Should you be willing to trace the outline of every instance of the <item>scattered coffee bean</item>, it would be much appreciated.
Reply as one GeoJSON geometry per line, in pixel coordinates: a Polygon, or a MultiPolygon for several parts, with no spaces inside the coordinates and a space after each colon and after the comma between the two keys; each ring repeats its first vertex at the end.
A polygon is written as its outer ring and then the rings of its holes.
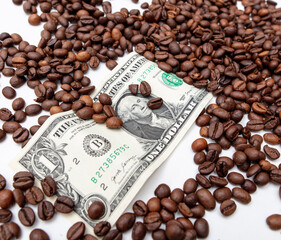
{"type": "Polygon", "coordinates": [[[105,207],[103,203],[99,201],[94,201],[90,206],[88,209],[88,215],[91,219],[95,220],[96,219],[100,219],[103,215],[105,212],[105,207]]]}
{"type": "Polygon", "coordinates": [[[74,203],[72,199],[66,196],[59,196],[56,200],[54,204],[54,206],[56,210],[57,211],[63,213],[69,213],[73,211],[74,207],[74,203]]]}
{"type": "Polygon", "coordinates": [[[50,239],[47,233],[44,231],[40,229],[36,229],[32,230],[29,236],[29,239],[32,240],[48,240],[50,239]]]}
{"type": "Polygon", "coordinates": [[[29,207],[24,207],[19,210],[18,215],[20,222],[25,226],[32,226],[34,224],[35,220],[35,215],[33,210],[29,207]]]}

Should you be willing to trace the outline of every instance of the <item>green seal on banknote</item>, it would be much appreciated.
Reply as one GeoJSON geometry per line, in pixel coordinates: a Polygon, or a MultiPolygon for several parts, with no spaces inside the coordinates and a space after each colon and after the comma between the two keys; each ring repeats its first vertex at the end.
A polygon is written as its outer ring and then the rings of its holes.
{"type": "Polygon", "coordinates": [[[166,73],[164,72],[162,75],[162,79],[165,84],[172,87],[177,87],[182,85],[183,83],[183,81],[179,78],[176,76],[172,74],[166,73]]]}

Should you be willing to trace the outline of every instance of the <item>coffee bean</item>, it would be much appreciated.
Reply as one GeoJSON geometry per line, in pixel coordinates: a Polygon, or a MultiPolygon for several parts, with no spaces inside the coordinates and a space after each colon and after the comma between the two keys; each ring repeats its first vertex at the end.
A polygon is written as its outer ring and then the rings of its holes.
{"type": "Polygon", "coordinates": [[[230,189],[227,187],[224,187],[216,189],[213,193],[214,198],[220,203],[221,203],[226,200],[230,199],[232,197],[232,193],[230,189]]]}
{"type": "Polygon", "coordinates": [[[139,88],[138,84],[130,84],[129,87],[130,92],[134,95],[137,95],[138,91],[138,86],[139,88]]]}
{"type": "Polygon", "coordinates": [[[103,107],[103,111],[105,115],[109,118],[111,117],[115,117],[116,115],[114,108],[110,105],[104,105],[103,107]]]}
{"type": "Polygon", "coordinates": [[[209,225],[207,221],[203,218],[199,218],[201,219],[197,219],[194,224],[194,227],[196,231],[198,237],[202,238],[206,238],[208,236],[209,232],[209,225]]]}
{"type": "Polygon", "coordinates": [[[151,109],[157,109],[161,107],[163,103],[163,99],[159,97],[157,98],[155,98],[148,101],[147,106],[151,109]]]}
{"type": "Polygon", "coordinates": [[[85,119],[91,119],[93,114],[94,114],[94,112],[93,108],[89,107],[85,107],[81,108],[81,109],[76,112],[78,113],[76,113],[79,118],[87,120],[85,119]]]}
{"type": "Polygon", "coordinates": [[[19,210],[18,215],[20,222],[25,226],[32,226],[34,224],[35,220],[35,215],[33,210],[29,207],[24,207],[19,210]]]}
{"type": "Polygon", "coordinates": [[[160,197],[160,199],[169,197],[171,192],[170,187],[166,184],[161,184],[155,189],[154,193],[159,199],[160,197]]]}
{"type": "Polygon", "coordinates": [[[94,219],[99,219],[104,215],[105,211],[105,207],[103,203],[99,201],[94,201],[94,203],[93,201],[88,209],[88,215],[91,219],[96,220],[94,219]]]}
{"type": "Polygon", "coordinates": [[[200,174],[197,174],[196,176],[196,180],[198,183],[198,184],[207,189],[211,187],[211,184],[209,180],[204,176],[200,174]]]}
{"type": "Polygon", "coordinates": [[[184,237],[184,229],[181,223],[175,220],[172,220],[168,222],[166,226],[166,236],[167,236],[169,240],[178,239],[183,239],[184,237]]]}
{"type": "Polygon", "coordinates": [[[13,134],[13,140],[17,143],[21,143],[25,141],[28,137],[29,135],[29,131],[25,128],[21,127],[17,129],[13,134]]]}
{"type": "Polygon", "coordinates": [[[26,190],[26,196],[25,194],[26,199],[31,205],[35,205],[41,202],[44,198],[43,191],[42,193],[41,189],[35,186],[32,187],[26,190]]]}
{"type": "Polygon", "coordinates": [[[236,172],[232,172],[228,174],[227,178],[229,182],[235,185],[239,185],[243,184],[244,180],[245,180],[243,175],[239,173],[236,172]]]}
{"type": "Polygon", "coordinates": [[[84,234],[85,230],[85,224],[82,222],[76,222],[76,223],[72,225],[69,229],[67,233],[67,239],[70,240],[77,240],[81,238],[84,234]]]}
{"type": "Polygon", "coordinates": [[[274,214],[270,216],[266,219],[266,222],[271,229],[274,230],[280,230],[281,228],[281,215],[279,214],[274,214]]]}
{"type": "Polygon", "coordinates": [[[0,174],[0,191],[4,189],[6,186],[6,180],[3,175],[0,174]]]}
{"type": "Polygon", "coordinates": [[[206,149],[207,145],[207,141],[203,138],[199,138],[195,140],[192,144],[192,146],[191,146],[193,151],[195,152],[199,152],[205,149],[206,149]]]}
{"type": "Polygon", "coordinates": [[[106,120],[106,125],[108,128],[117,129],[122,128],[123,122],[119,117],[110,117],[110,118],[106,120]]]}
{"type": "Polygon", "coordinates": [[[259,173],[255,175],[254,179],[254,183],[255,181],[256,185],[261,186],[263,186],[267,184],[268,182],[269,184],[270,179],[269,174],[266,172],[259,172],[259,173]]]}
{"type": "Polygon", "coordinates": [[[279,138],[276,134],[270,133],[265,133],[263,137],[264,137],[265,142],[272,145],[277,145],[279,142],[279,138]]]}
{"type": "Polygon", "coordinates": [[[263,149],[266,154],[270,159],[275,160],[279,158],[280,157],[280,153],[276,148],[272,148],[267,145],[266,144],[263,148],[263,149]]]}
{"type": "Polygon", "coordinates": [[[224,128],[223,130],[223,124],[219,122],[213,122],[210,124],[209,131],[209,137],[214,140],[218,139],[222,136],[224,128]]]}
{"type": "Polygon", "coordinates": [[[9,208],[14,202],[14,200],[12,191],[7,189],[4,189],[0,191],[0,207],[3,209],[9,208]]]}
{"type": "Polygon", "coordinates": [[[22,191],[23,190],[18,189],[14,189],[13,192],[13,196],[15,201],[18,205],[20,207],[24,207],[25,203],[26,203],[26,200],[24,195],[22,191]]]}
{"type": "Polygon", "coordinates": [[[148,207],[147,206],[142,200],[139,200],[135,202],[133,206],[133,210],[136,216],[143,216],[147,215],[148,211],[148,207]]]}
{"type": "Polygon", "coordinates": [[[172,200],[168,198],[162,198],[161,201],[161,205],[170,212],[176,212],[178,208],[177,207],[177,203],[172,200]]]}
{"type": "Polygon", "coordinates": [[[120,216],[116,222],[116,226],[119,231],[122,232],[129,230],[134,225],[136,217],[135,216],[133,213],[124,213],[124,214],[120,216]]]}
{"type": "Polygon", "coordinates": [[[199,174],[206,175],[207,175],[213,172],[215,168],[215,164],[213,162],[207,161],[199,165],[198,170],[201,173],[199,174]]]}
{"type": "Polygon", "coordinates": [[[141,222],[136,222],[134,225],[132,232],[132,239],[135,240],[141,240],[145,238],[146,234],[146,229],[145,225],[141,222]]]}
{"type": "Polygon", "coordinates": [[[40,15],[39,17],[37,14],[31,14],[28,19],[28,21],[31,25],[35,26],[40,25],[41,21],[40,15]]]}
{"type": "Polygon", "coordinates": [[[57,211],[63,213],[69,213],[73,211],[74,207],[74,203],[72,199],[66,196],[59,196],[58,198],[57,196],[56,202],[55,200],[54,206],[56,210],[57,211]]]}
{"type": "Polygon", "coordinates": [[[40,105],[36,104],[32,104],[28,105],[25,109],[25,113],[29,116],[34,116],[40,113],[42,109],[40,105]]]}
{"type": "Polygon", "coordinates": [[[158,229],[161,225],[161,223],[162,223],[160,214],[157,212],[149,212],[144,218],[144,223],[146,227],[147,230],[150,231],[154,231],[158,229]]]}
{"type": "Polygon", "coordinates": [[[33,186],[34,182],[34,175],[31,173],[26,171],[23,171],[16,173],[13,178],[14,182],[13,184],[14,188],[18,188],[22,190],[25,190],[33,186]]]}
{"type": "Polygon", "coordinates": [[[198,196],[198,201],[204,206],[206,210],[211,210],[215,208],[216,204],[215,200],[213,196],[210,192],[209,190],[205,189],[200,189],[196,192],[197,198],[198,196]]]}
{"type": "Polygon", "coordinates": [[[23,109],[24,105],[25,107],[25,102],[23,98],[19,97],[20,98],[16,98],[12,103],[12,107],[14,111],[15,109],[15,111],[23,109]]]}
{"type": "Polygon", "coordinates": [[[247,178],[241,186],[243,189],[250,193],[252,193],[256,191],[256,187],[255,183],[248,179],[247,178]]]}
{"type": "Polygon", "coordinates": [[[234,198],[240,202],[246,204],[247,204],[251,201],[251,197],[249,193],[243,189],[236,187],[232,189],[232,193],[233,197],[234,198]]]}
{"type": "Polygon", "coordinates": [[[217,186],[219,187],[223,187],[227,185],[228,183],[226,179],[222,177],[214,176],[211,175],[209,178],[209,180],[212,184],[217,186]]]}
{"type": "Polygon", "coordinates": [[[170,199],[171,197],[171,201],[172,200],[177,203],[178,203],[182,202],[184,197],[184,193],[181,189],[177,188],[175,189],[171,192],[170,199]]]}
{"type": "Polygon", "coordinates": [[[223,201],[220,207],[220,209],[221,213],[225,216],[229,216],[233,214],[235,212],[236,208],[236,203],[232,200],[227,200],[223,201]]]}
{"type": "Polygon", "coordinates": [[[105,240],[122,240],[122,233],[117,230],[118,229],[114,229],[110,231],[105,235],[106,236],[102,239],[105,240]]]}
{"type": "Polygon", "coordinates": [[[52,203],[48,201],[44,200],[45,201],[41,201],[38,205],[37,212],[38,216],[40,219],[46,221],[44,220],[49,220],[53,217],[55,213],[55,209],[52,203]]]}
{"type": "Polygon", "coordinates": [[[111,97],[107,94],[105,93],[103,93],[99,95],[99,100],[102,105],[111,105],[112,103],[111,97]]]}
{"type": "Polygon", "coordinates": [[[111,227],[110,223],[106,221],[101,221],[95,225],[94,229],[94,233],[98,236],[104,236],[110,231],[111,227]]]}
{"type": "Polygon", "coordinates": [[[252,131],[259,131],[264,129],[264,125],[262,120],[251,120],[246,124],[248,125],[246,125],[249,130],[252,131]]]}
{"type": "Polygon", "coordinates": [[[147,203],[148,210],[151,212],[159,212],[161,208],[161,200],[159,198],[155,197],[154,197],[150,199],[149,199],[147,203]]]}
{"type": "Polygon", "coordinates": [[[13,117],[13,116],[10,110],[6,108],[1,108],[0,111],[0,120],[7,121],[11,120],[13,117]]]}
{"type": "Polygon", "coordinates": [[[57,189],[56,184],[56,183],[52,177],[50,176],[46,176],[41,182],[41,186],[43,191],[46,196],[50,197],[54,195],[55,195],[57,189]]]}
{"type": "MultiPolygon", "coordinates": [[[[0,129],[0,142],[4,140],[6,136],[6,132],[4,130],[0,129]]],[[[1,189],[1,179],[0,181],[0,191],[1,189]]]]}
{"type": "Polygon", "coordinates": [[[147,97],[150,96],[151,92],[151,87],[149,83],[145,81],[142,81],[140,85],[140,92],[143,96],[147,97]]]}
{"type": "Polygon", "coordinates": [[[11,239],[15,237],[16,238],[18,238],[20,235],[21,231],[19,227],[16,223],[12,222],[8,222],[10,223],[6,223],[0,226],[0,236],[3,236],[3,239],[11,239]]]}
{"type": "Polygon", "coordinates": [[[4,87],[2,90],[2,94],[8,99],[12,99],[16,96],[16,92],[12,87],[6,86],[8,87],[4,87]]]}
{"type": "Polygon", "coordinates": [[[12,215],[13,215],[11,211],[7,209],[0,209],[0,223],[6,223],[10,221],[12,217],[12,215]]]}
{"type": "Polygon", "coordinates": [[[270,179],[274,182],[280,184],[281,184],[281,170],[279,169],[275,169],[271,171],[270,174],[270,179]]]}

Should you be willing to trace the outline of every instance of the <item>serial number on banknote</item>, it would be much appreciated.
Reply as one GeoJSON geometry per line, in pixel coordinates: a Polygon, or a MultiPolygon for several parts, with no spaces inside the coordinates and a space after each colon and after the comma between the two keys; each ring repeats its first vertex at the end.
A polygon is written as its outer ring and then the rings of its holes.
{"type": "Polygon", "coordinates": [[[123,144],[124,145],[116,149],[111,153],[110,153],[106,159],[98,169],[95,174],[96,174],[96,177],[92,177],[91,180],[92,182],[96,184],[98,183],[98,179],[101,179],[103,175],[113,162],[113,160],[117,159],[120,155],[128,149],[131,147],[127,146],[129,145],[123,144]]]}

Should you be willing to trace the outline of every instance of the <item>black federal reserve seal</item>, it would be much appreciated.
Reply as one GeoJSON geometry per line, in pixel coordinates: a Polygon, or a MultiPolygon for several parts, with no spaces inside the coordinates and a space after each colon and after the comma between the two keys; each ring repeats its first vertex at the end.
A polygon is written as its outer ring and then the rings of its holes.
{"type": "Polygon", "coordinates": [[[83,141],[83,147],[86,153],[91,156],[94,157],[99,157],[103,155],[109,151],[111,147],[111,143],[105,138],[99,135],[94,134],[90,134],[86,136],[83,141]]]}

